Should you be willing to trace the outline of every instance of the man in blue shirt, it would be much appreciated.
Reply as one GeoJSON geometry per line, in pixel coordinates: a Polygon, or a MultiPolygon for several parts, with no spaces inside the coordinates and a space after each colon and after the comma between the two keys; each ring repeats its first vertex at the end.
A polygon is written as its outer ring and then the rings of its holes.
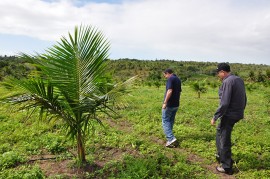
{"type": "Polygon", "coordinates": [[[176,147],[178,142],[173,133],[173,127],[176,113],[179,107],[180,96],[181,92],[181,80],[175,75],[171,69],[166,69],[164,72],[164,76],[167,80],[166,87],[166,91],[164,95],[164,99],[162,107],[162,126],[167,139],[166,145],[164,146],[169,147],[176,147]]]}
{"type": "Polygon", "coordinates": [[[211,125],[215,126],[216,121],[220,118],[220,122],[217,127],[216,140],[217,154],[217,158],[222,165],[216,168],[218,172],[229,174],[233,174],[232,166],[233,164],[231,148],[231,134],[234,126],[239,120],[244,118],[244,111],[246,104],[247,100],[246,96],[245,87],[243,80],[237,76],[230,74],[230,66],[226,63],[219,63],[217,69],[218,77],[222,80],[222,84],[219,90],[219,96],[220,102],[219,106],[211,120],[211,125]]]}

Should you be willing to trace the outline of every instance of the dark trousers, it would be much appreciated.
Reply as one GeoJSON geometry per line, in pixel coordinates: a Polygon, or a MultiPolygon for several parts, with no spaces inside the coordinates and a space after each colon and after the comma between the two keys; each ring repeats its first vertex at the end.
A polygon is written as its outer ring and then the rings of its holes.
{"type": "Polygon", "coordinates": [[[220,122],[217,127],[216,140],[217,153],[218,155],[223,168],[226,169],[231,169],[233,164],[232,160],[231,143],[231,134],[234,126],[237,121],[238,123],[238,120],[229,119],[229,118],[222,117],[220,122]]]}

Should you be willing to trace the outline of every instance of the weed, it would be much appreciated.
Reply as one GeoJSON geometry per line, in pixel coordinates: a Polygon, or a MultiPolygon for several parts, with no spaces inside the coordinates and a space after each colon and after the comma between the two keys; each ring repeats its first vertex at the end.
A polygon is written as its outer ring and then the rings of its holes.
{"type": "Polygon", "coordinates": [[[14,169],[5,170],[1,172],[0,173],[0,178],[13,179],[44,179],[45,177],[44,173],[43,173],[39,167],[35,165],[36,166],[24,166],[14,169]]]}
{"type": "Polygon", "coordinates": [[[3,170],[8,168],[13,167],[20,163],[25,161],[25,158],[24,158],[17,153],[13,151],[11,151],[3,153],[0,157],[0,170],[3,170]]]}

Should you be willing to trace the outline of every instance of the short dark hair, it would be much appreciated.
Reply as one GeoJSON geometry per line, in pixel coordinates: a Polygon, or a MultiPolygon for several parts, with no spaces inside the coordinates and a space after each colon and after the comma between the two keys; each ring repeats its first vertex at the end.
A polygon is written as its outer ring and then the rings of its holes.
{"type": "Polygon", "coordinates": [[[228,63],[219,63],[216,70],[218,72],[222,70],[228,72],[230,72],[230,67],[228,63]]]}
{"type": "Polygon", "coordinates": [[[167,73],[172,74],[173,72],[173,70],[169,68],[165,70],[164,73],[167,74],[167,73]]]}

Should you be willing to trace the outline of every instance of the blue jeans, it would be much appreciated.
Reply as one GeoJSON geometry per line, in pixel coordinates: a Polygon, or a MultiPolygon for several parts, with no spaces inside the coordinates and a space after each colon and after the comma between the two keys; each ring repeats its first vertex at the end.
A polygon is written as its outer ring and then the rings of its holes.
{"type": "Polygon", "coordinates": [[[167,107],[164,109],[162,109],[162,126],[165,134],[168,141],[171,141],[176,138],[175,137],[173,134],[173,127],[175,119],[175,116],[178,109],[178,107],[167,107]]]}

